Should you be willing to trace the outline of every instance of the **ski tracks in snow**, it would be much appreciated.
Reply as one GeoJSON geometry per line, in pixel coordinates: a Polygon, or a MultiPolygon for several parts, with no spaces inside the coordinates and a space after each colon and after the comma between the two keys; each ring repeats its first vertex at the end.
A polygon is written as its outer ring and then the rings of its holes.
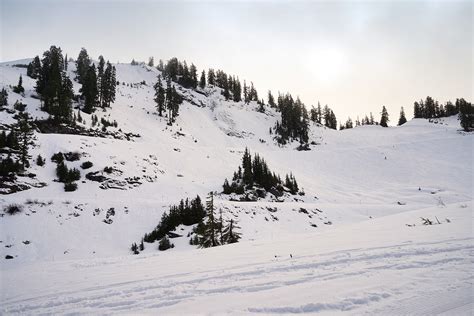
{"type": "MultiPolygon", "coordinates": [[[[160,266],[156,267],[156,275],[150,275],[147,279],[137,280],[136,275],[133,281],[114,283],[114,273],[125,273],[109,263],[105,271],[108,277],[103,280],[100,274],[95,281],[101,286],[89,286],[82,279],[71,283],[68,290],[58,288],[55,294],[29,293],[22,299],[11,298],[1,302],[3,314],[65,314],[71,311],[80,313],[151,312],[176,313],[180,304],[193,305],[197,308],[208,308],[209,304],[198,304],[202,300],[211,299],[219,303],[203,313],[285,314],[348,311],[353,311],[362,306],[373,305],[376,311],[386,313],[394,309],[407,314],[439,313],[452,311],[461,313],[472,306],[472,265],[474,261],[473,238],[439,242],[402,244],[383,247],[343,250],[315,255],[289,258],[270,258],[265,262],[245,264],[235,264],[224,269],[215,269],[169,275],[159,275],[160,266]],[[332,291],[331,298],[324,294],[324,287],[329,284],[339,286],[339,290],[332,291]],[[357,288],[358,280],[367,283],[367,278],[373,279],[371,289],[357,288]],[[396,276],[406,279],[404,283],[387,284],[386,279],[396,276]],[[288,293],[290,305],[279,299],[281,293],[288,293]],[[437,308],[436,302],[443,302],[442,309],[437,308]],[[421,297],[413,297],[413,293],[419,293],[421,297]],[[245,300],[250,296],[258,300],[245,300]],[[451,277],[456,270],[456,278],[451,277]],[[241,298],[237,302],[231,298],[241,298]],[[305,294],[300,296],[302,290],[305,294]]],[[[74,271],[62,271],[58,273],[74,273],[74,271]]]]}

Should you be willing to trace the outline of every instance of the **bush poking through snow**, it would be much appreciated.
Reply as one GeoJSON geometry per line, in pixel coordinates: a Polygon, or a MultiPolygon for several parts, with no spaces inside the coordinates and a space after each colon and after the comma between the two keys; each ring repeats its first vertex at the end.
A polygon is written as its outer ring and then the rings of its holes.
{"type": "Polygon", "coordinates": [[[62,153],[60,152],[53,154],[52,158],[51,156],[51,161],[55,162],[56,163],[60,163],[64,161],[64,157],[62,153]]]}
{"type": "Polygon", "coordinates": [[[133,243],[130,249],[134,255],[138,255],[139,254],[138,247],[136,243],[133,243]]]}
{"type": "Polygon", "coordinates": [[[69,152],[64,154],[64,158],[68,161],[76,161],[80,159],[81,155],[79,152],[69,152]]]}
{"type": "Polygon", "coordinates": [[[82,169],[88,169],[92,167],[93,165],[94,164],[90,161],[86,161],[82,163],[81,166],[82,169]]]}
{"type": "Polygon", "coordinates": [[[21,213],[23,211],[23,207],[21,205],[17,204],[9,204],[11,205],[7,205],[4,209],[4,211],[6,214],[13,215],[19,213],[21,213]]]}
{"type": "Polygon", "coordinates": [[[171,248],[174,248],[174,244],[172,244],[167,236],[165,236],[160,240],[158,248],[160,251],[164,251],[171,248]]]}
{"type": "Polygon", "coordinates": [[[45,160],[41,155],[38,155],[36,160],[36,164],[39,166],[44,166],[46,161],[45,160]]]}
{"type": "Polygon", "coordinates": [[[80,180],[81,175],[79,170],[75,168],[69,169],[68,168],[63,162],[62,162],[57,165],[56,172],[59,182],[67,183],[75,181],[80,180]]]}
{"type": "Polygon", "coordinates": [[[65,192],[71,192],[77,190],[77,183],[73,182],[68,182],[64,184],[64,188],[65,192]]]}

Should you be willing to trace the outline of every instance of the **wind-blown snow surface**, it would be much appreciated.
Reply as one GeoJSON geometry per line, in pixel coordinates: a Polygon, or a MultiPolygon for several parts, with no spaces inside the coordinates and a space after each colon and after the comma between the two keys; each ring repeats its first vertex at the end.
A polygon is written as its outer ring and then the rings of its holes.
{"type": "MultiPolygon", "coordinates": [[[[120,64],[117,68],[118,81],[130,84],[146,80],[147,85],[119,86],[117,101],[105,112],[99,111],[97,116],[118,121],[118,129],[142,135],[131,141],[68,135],[37,134],[36,147],[31,150],[34,158],[39,153],[48,160],[43,168],[34,165],[30,170],[49,186],[0,197],[0,206],[32,200],[22,214],[0,217],[0,311],[5,314],[127,313],[180,314],[253,314],[328,313],[348,312],[355,314],[469,314],[473,307],[473,204],[472,135],[461,133],[456,118],[440,119],[436,124],[423,120],[413,120],[401,127],[366,126],[340,132],[312,126],[310,140],[319,143],[306,152],[294,151],[295,144],[283,148],[277,147],[268,131],[279,115],[269,108],[265,114],[256,112],[257,104],[225,102],[217,91],[207,90],[209,97],[186,90],[181,92],[199,106],[184,102],[177,123],[171,128],[155,113],[152,88],[158,71],[146,67],[120,64]],[[175,249],[158,253],[156,245],[146,245],[145,251],[137,256],[130,255],[129,246],[155,227],[166,208],[185,197],[204,196],[210,191],[220,191],[225,177],[230,178],[237,167],[246,146],[266,159],[271,169],[281,174],[292,172],[307,194],[295,201],[239,203],[217,198],[217,205],[227,210],[223,216],[237,218],[244,239],[238,244],[202,250],[192,248],[185,237],[174,240],[175,249]],[[55,165],[49,159],[54,152],[76,151],[95,164],[90,172],[112,165],[124,172],[116,178],[140,176],[142,185],[126,190],[101,190],[97,182],[79,182],[78,192],[64,193],[62,184],[53,182],[55,165]],[[116,210],[112,225],[104,223],[105,214],[111,206],[116,210]],[[429,218],[439,225],[423,226],[420,217],[429,218]],[[6,255],[14,256],[13,260],[3,260],[6,255]]],[[[32,116],[47,117],[38,108],[39,102],[31,97],[34,81],[27,77],[24,70],[7,64],[0,65],[1,85],[15,85],[21,72],[26,92],[24,98],[9,91],[9,104],[22,99],[32,116]]],[[[12,117],[0,111],[0,123],[12,123],[12,117]]],[[[67,162],[68,166],[79,166],[80,162],[67,162]]],[[[189,228],[183,226],[181,233],[185,236],[189,228]]],[[[91,118],[84,114],[88,128],[91,118]]],[[[70,62],[70,76],[75,67],[70,62]]]]}

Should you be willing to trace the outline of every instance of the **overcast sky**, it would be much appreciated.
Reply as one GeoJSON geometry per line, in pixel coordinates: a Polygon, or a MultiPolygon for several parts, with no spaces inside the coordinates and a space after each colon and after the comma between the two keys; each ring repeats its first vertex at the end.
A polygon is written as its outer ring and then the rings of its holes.
{"type": "Polygon", "coordinates": [[[132,58],[145,61],[150,56],[165,60],[174,56],[195,63],[199,70],[210,67],[222,69],[226,72],[254,82],[260,96],[266,98],[267,90],[289,92],[298,97],[308,106],[320,102],[331,106],[340,121],[372,111],[378,119],[382,104],[388,107],[392,125],[398,120],[400,107],[404,106],[411,118],[413,102],[429,95],[443,102],[460,97],[473,101],[473,1],[240,1],[117,1],[109,0],[63,1],[1,0],[1,62],[41,55],[50,45],[59,45],[68,56],[77,57],[81,47],[85,47],[94,59],[101,54],[112,62],[130,62],[132,58]]]}

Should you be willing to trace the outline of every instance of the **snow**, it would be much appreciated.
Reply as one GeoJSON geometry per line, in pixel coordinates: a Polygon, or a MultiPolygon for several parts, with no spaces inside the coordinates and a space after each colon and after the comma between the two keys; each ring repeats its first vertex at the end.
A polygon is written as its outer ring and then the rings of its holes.
{"type": "MultiPolygon", "coordinates": [[[[31,171],[47,186],[0,197],[0,207],[16,202],[25,206],[22,214],[0,217],[0,314],[69,314],[149,313],[166,315],[201,314],[291,314],[295,313],[352,314],[469,314],[473,307],[473,135],[460,132],[457,119],[452,117],[430,122],[416,118],[400,127],[365,126],[339,132],[312,125],[310,138],[321,145],[311,146],[311,151],[295,151],[296,143],[283,147],[277,146],[268,131],[280,116],[275,111],[257,112],[257,104],[226,102],[216,89],[206,89],[208,97],[196,92],[184,91],[198,106],[184,101],[175,125],[170,128],[154,108],[153,87],[158,71],[142,65],[117,64],[117,80],[121,81],[112,109],[96,112],[96,116],[118,121],[118,127],[108,129],[141,134],[132,141],[74,135],[36,134],[36,147],[31,149],[33,158],[40,154],[48,160],[44,167],[32,166],[31,171]],[[238,219],[243,238],[240,243],[209,249],[196,249],[188,244],[189,227],[179,227],[177,231],[183,238],[172,239],[176,248],[158,253],[156,244],[145,244],[146,250],[136,257],[130,254],[129,247],[156,226],[163,212],[183,198],[205,197],[209,191],[221,191],[224,178],[230,178],[238,166],[245,147],[265,158],[271,169],[282,175],[292,172],[307,195],[280,203],[263,200],[256,202],[232,202],[217,195],[215,204],[224,210],[224,217],[238,219]],[[80,161],[65,163],[78,169],[81,162],[91,160],[95,165],[84,172],[77,191],[65,193],[61,183],[54,182],[56,165],[49,158],[58,151],[80,151],[83,155],[80,161]],[[84,179],[85,172],[102,170],[105,166],[113,166],[123,171],[113,179],[139,176],[142,185],[125,190],[101,190],[98,183],[84,179]],[[103,222],[109,208],[115,209],[112,225],[103,222]],[[421,217],[430,219],[441,224],[422,226],[421,217]],[[122,82],[137,84],[145,79],[146,85],[125,86],[122,82]],[[7,255],[15,256],[11,261],[3,259],[7,255]]],[[[47,118],[39,109],[39,101],[32,97],[35,81],[26,76],[26,69],[10,66],[28,61],[0,63],[0,83],[8,89],[10,106],[18,99],[27,104],[27,111],[34,117],[47,118]],[[14,94],[8,86],[17,84],[21,72],[26,93],[24,97],[14,94]]],[[[15,121],[5,111],[0,113],[0,123],[9,124],[15,121]]],[[[68,63],[68,73],[73,78],[74,64],[68,63]]],[[[91,123],[90,115],[82,114],[88,128],[91,123]]]]}

